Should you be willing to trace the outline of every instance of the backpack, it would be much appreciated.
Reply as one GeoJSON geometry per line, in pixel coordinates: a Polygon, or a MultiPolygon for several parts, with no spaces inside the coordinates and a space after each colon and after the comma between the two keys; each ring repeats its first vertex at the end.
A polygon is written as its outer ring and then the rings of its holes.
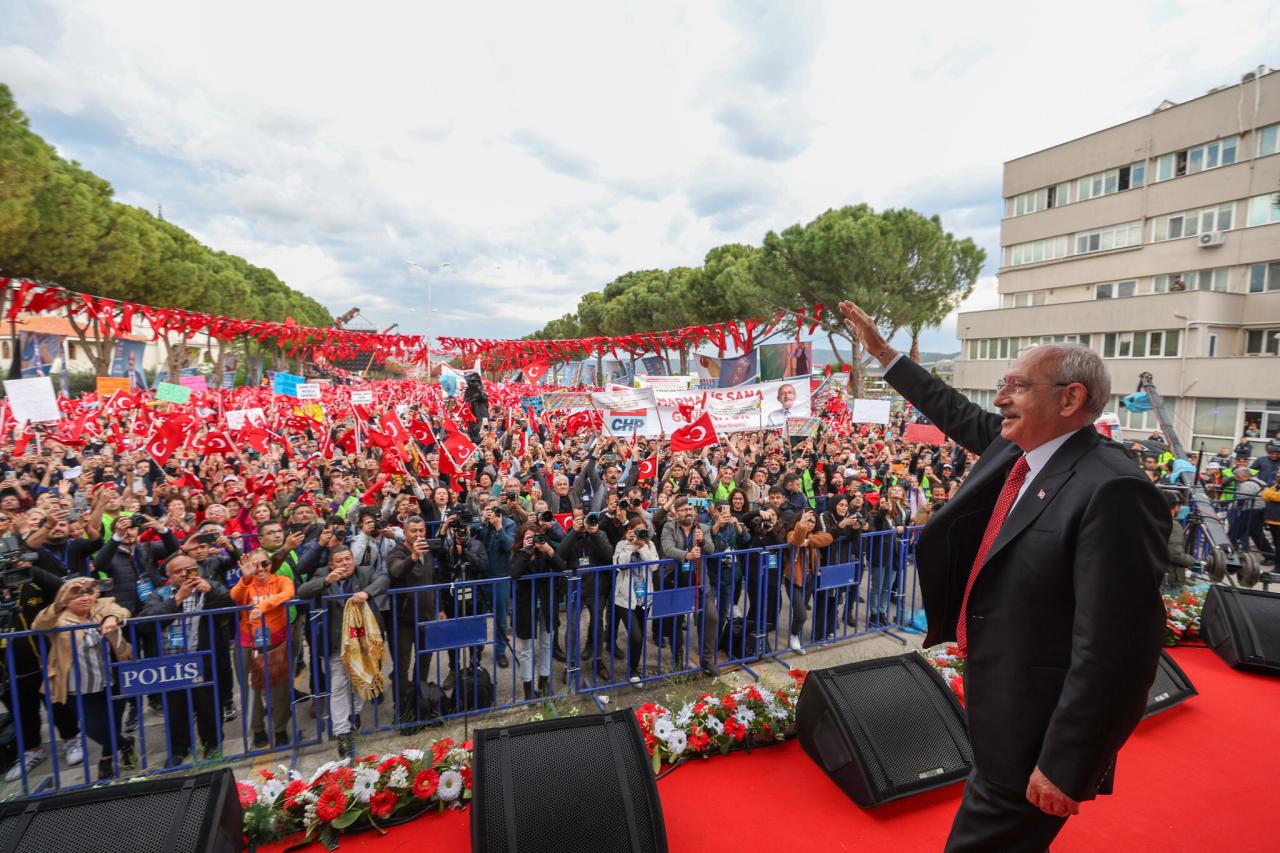
{"type": "Polygon", "coordinates": [[[460,668],[457,674],[452,701],[452,710],[458,712],[491,708],[496,703],[492,679],[488,670],[478,666],[460,668]]]}

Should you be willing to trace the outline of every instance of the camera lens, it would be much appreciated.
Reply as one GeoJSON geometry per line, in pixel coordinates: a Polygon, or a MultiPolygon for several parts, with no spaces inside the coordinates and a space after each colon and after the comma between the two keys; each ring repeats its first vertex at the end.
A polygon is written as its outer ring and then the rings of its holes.
{"type": "Polygon", "coordinates": [[[538,520],[543,523],[551,523],[555,521],[554,514],[549,511],[544,511],[538,515],[538,520]]]}
{"type": "Polygon", "coordinates": [[[588,526],[598,526],[599,522],[599,514],[595,512],[591,512],[586,515],[585,522],[588,526]]]}
{"type": "Polygon", "coordinates": [[[629,501],[625,499],[620,499],[617,503],[618,507],[625,510],[629,509],[630,505],[629,501]]]}

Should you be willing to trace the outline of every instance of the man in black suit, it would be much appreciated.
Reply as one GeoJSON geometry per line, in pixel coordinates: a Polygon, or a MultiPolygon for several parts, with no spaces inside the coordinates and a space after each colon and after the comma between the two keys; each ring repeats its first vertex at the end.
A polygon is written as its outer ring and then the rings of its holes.
{"type": "Polygon", "coordinates": [[[999,384],[994,403],[1000,414],[989,413],[893,350],[863,311],[846,301],[839,306],[847,327],[887,369],[885,379],[935,424],[970,451],[981,456],[955,497],[933,515],[917,543],[917,563],[929,628],[926,645],[954,639],[966,648],[965,680],[968,722],[976,762],[945,848],[949,851],[1044,851],[1081,802],[1110,791],[1116,754],[1142,716],[1160,652],[1164,623],[1160,590],[1171,520],[1162,497],[1118,443],[1103,439],[1091,426],[1109,396],[1110,380],[1098,354],[1075,344],[1044,344],[1020,354],[999,384]]]}

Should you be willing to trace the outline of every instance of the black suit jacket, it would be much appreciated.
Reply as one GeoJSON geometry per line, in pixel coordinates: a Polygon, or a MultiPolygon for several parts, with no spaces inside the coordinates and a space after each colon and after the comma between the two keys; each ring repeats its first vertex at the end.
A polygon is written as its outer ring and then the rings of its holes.
{"type": "MultiPolygon", "coordinates": [[[[1122,448],[1087,426],[1072,435],[1037,474],[1004,523],[971,592],[967,615],[966,707],[976,764],[987,778],[1021,792],[1036,766],[1072,800],[1092,800],[1109,774],[1117,752],[1143,714],[1162,644],[1165,616],[1160,594],[1171,519],[1163,499],[1122,448]]],[[[917,544],[917,566],[929,627],[926,645],[954,639],[965,586],[998,494],[1022,450],[1000,435],[1001,417],[981,408],[904,357],[887,372],[886,379],[950,437],[981,457],[954,498],[933,515],[917,544]]]]}

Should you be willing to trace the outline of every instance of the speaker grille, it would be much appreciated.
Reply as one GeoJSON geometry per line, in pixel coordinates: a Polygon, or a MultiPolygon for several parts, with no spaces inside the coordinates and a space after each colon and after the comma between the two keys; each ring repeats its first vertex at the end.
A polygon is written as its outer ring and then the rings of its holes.
{"type": "Polygon", "coordinates": [[[632,805],[641,851],[665,851],[665,839],[659,839],[652,814],[658,807],[652,775],[639,742],[633,718],[617,717],[607,725],[604,717],[569,719],[560,728],[539,724],[510,728],[504,740],[495,729],[476,734],[484,737],[484,750],[478,751],[477,800],[473,803],[485,837],[477,850],[504,851],[510,849],[504,787],[503,740],[510,756],[510,785],[514,807],[510,822],[515,826],[516,850],[554,850],[560,853],[591,853],[632,850],[616,756],[622,759],[626,792],[632,805]],[[609,729],[616,730],[617,749],[609,729]]]}
{"type": "Polygon", "coordinates": [[[1202,634],[1211,648],[1231,666],[1280,673],[1280,594],[1215,585],[1209,589],[1202,615],[1202,634]]]}
{"type": "Polygon", "coordinates": [[[1237,598],[1242,614],[1248,623],[1256,641],[1255,654],[1266,662],[1280,667],[1280,596],[1243,589],[1237,598]]]}
{"type": "Polygon", "coordinates": [[[1145,717],[1168,709],[1198,694],[1198,692],[1178,665],[1166,652],[1162,652],[1150,692],[1145,717]]]}
{"type": "Polygon", "coordinates": [[[927,785],[930,779],[966,773],[972,765],[973,758],[966,731],[945,696],[940,696],[930,675],[911,663],[911,655],[904,661],[897,657],[885,666],[842,672],[837,669],[822,676],[841,717],[850,722],[849,730],[873,787],[889,795],[916,786],[927,785]]]}

